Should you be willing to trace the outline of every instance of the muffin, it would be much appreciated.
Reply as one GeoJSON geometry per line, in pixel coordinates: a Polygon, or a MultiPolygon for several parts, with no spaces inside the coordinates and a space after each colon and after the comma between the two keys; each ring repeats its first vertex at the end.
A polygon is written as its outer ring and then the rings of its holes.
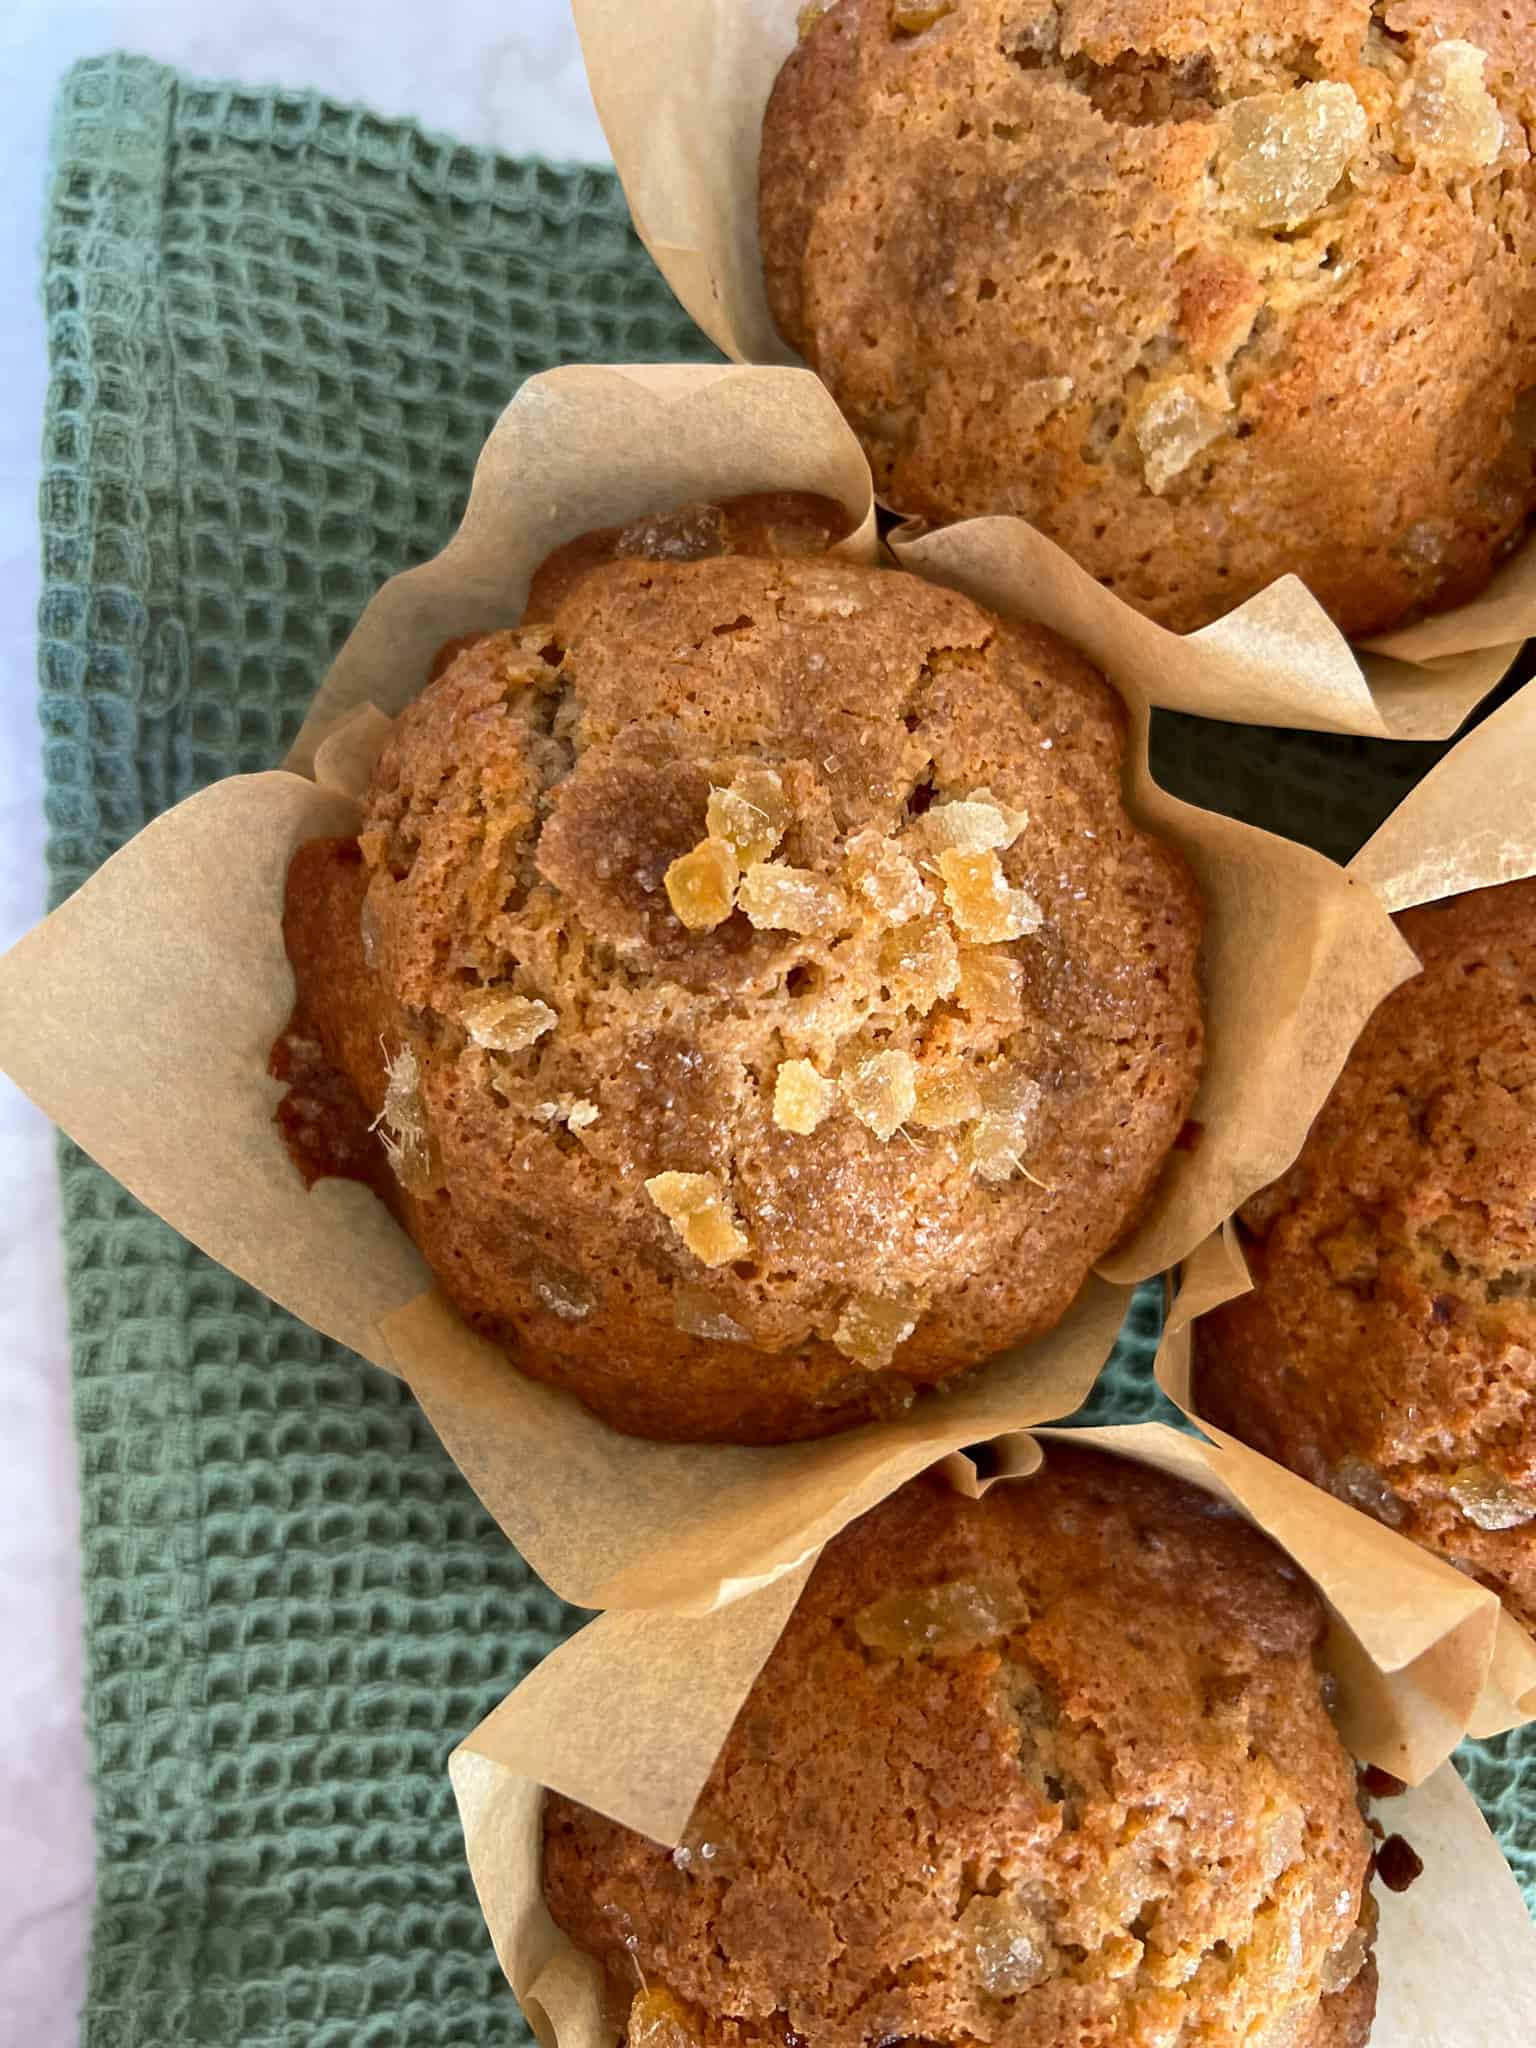
{"type": "Polygon", "coordinates": [[[1424,968],[1377,1009],[1289,1173],[1243,1208],[1240,1229],[1255,1288],[1195,1325],[1197,1412],[1445,1558],[1499,1593],[1515,1619],[1536,1630],[1536,910],[1536,879],[1469,893],[1405,913],[1397,921],[1424,968]]]}
{"type": "Polygon", "coordinates": [[[825,379],[861,438],[888,503],[932,520],[1010,512],[1032,521],[1124,600],[1180,633],[1211,621],[1287,571],[1300,575],[1346,633],[1366,635],[1475,594],[1525,527],[1536,490],[1536,174],[1528,139],[1536,119],[1536,0],[1223,0],[1195,9],[1160,0],[841,0],[811,9],[765,111],[760,172],[760,239],[770,308],[783,336],[825,379]]]}
{"type": "MultiPolygon", "coordinates": [[[[1184,863],[1130,819],[1121,797],[1124,710],[1104,681],[1064,644],[909,575],[828,561],[721,554],[690,560],[619,557],[564,577],[549,620],[464,645],[399,720],[374,774],[359,840],[306,845],[290,868],[285,933],[300,1004],[283,1056],[349,1091],[349,1139],[374,1124],[372,1171],[452,1299],[477,1329],[623,1432],[674,1440],[787,1442],[893,1412],[922,1389],[1058,1322],[1091,1269],[1141,1213],[1190,1108],[1201,1066],[1200,903],[1184,863]]],[[[306,1080],[283,1111],[300,1133],[336,1122],[306,1080]]]]}
{"type": "Polygon", "coordinates": [[[775,2048],[796,2040],[837,2048],[901,2041],[1039,2048],[1150,2048],[1197,2041],[1205,2048],[1352,2048],[1368,2038],[1376,1999],[1369,1848],[1352,1766],[1329,1719],[1316,1657],[1325,1622],[1317,1595],[1267,1539],[1200,1493],[1140,1466],[1053,1445],[1044,1472],[969,1502],[932,1477],[911,1484],[830,1543],[735,1723],[679,1849],[670,1851],[557,1795],[545,1798],[544,1871],[548,1909],[575,1945],[600,1960],[630,2048],[775,2048]]]}

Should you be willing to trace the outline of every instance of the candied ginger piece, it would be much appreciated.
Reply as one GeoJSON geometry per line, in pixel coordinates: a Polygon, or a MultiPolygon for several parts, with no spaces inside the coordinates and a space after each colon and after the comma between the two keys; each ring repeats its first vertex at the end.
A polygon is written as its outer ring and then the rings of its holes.
{"type": "Polygon", "coordinates": [[[727,551],[724,513],[718,505],[693,502],[666,513],[650,515],[628,524],[619,534],[615,550],[620,557],[637,557],[655,561],[689,562],[723,554],[727,551]]]}
{"type": "Polygon", "coordinates": [[[863,1368],[880,1369],[889,1364],[896,1350],[911,1337],[916,1327],[916,1314],[904,1299],[867,1295],[853,1295],[844,1304],[832,1340],[837,1349],[863,1368]]]}
{"type": "Polygon", "coordinates": [[[709,1341],[743,1343],[751,1342],[750,1333],[732,1317],[705,1290],[694,1288],[680,1288],[675,1295],[674,1316],[678,1328],[685,1333],[709,1341]]]}
{"type": "Polygon", "coordinates": [[[1422,58],[1403,91],[1402,130],[1417,163],[1485,167],[1496,161],[1504,146],[1504,124],[1498,105],[1483,83],[1488,54],[1467,40],[1449,39],[1433,45],[1422,58]]]}
{"type": "Polygon", "coordinates": [[[798,34],[802,40],[809,36],[820,20],[838,4],[838,0],[805,0],[797,15],[798,34]]]}
{"type": "Polygon", "coordinates": [[[832,933],[841,925],[847,902],[838,886],[812,871],[776,862],[759,862],[748,866],[742,878],[738,899],[740,907],[757,929],[789,930],[803,936],[832,933]]]}
{"type": "Polygon", "coordinates": [[[1026,1623],[1030,1617],[1029,1603],[1018,1586],[999,1578],[983,1580],[954,1580],[919,1589],[898,1591],[873,1602],[853,1616],[854,1631],[866,1647],[900,1658],[957,1655],[982,1647],[1026,1623]]]}
{"type": "Polygon", "coordinates": [[[793,816],[779,775],[771,770],[750,770],[736,776],[727,788],[711,787],[705,819],[710,837],[730,842],[742,867],[766,860],[779,844],[793,816]]]}
{"type": "Polygon", "coordinates": [[[1176,382],[1164,386],[1148,401],[1135,420],[1134,429],[1148,489],[1158,495],[1205,450],[1228,431],[1231,415],[1213,408],[1188,384],[1176,382]]]}
{"type": "Polygon", "coordinates": [[[563,1320],[582,1321],[593,1312],[595,1301],[591,1290],[580,1276],[552,1268],[544,1268],[535,1272],[532,1281],[533,1292],[543,1307],[563,1320]]]}
{"type": "Polygon", "coordinates": [[[843,1071],[840,1087],[850,1110],[879,1140],[888,1141],[913,1112],[916,1100],[914,1060],[908,1052],[889,1050],[859,1058],[843,1071]]]}
{"type": "Polygon", "coordinates": [[[976,1075],[970,1068],[957,1062],[918,1067],[915,1086],[916,1100],[910,1120],[920,1128],[945,1129],[972,1121],[982,1113],[982,1102],[976,1075]]]}
{"type": "Polygon", "coordinates": [[[1270,1888],[1284,1871],[1301,1860],[1304,1852],[1305,1829],[1303,1815],[1297,1806],[1285,1806],[1272,1809],[1261,1824],[1259,1846],[1260,1869],[1266,1888],[1270,1888]]]}
{"type": "Polygon", "coordinates": [[[1217,174],[1230,204],[1245,226],[1263,229],[1294,228],[1319,212],[1366,140],[1368,124],[1364,109],[1349,85],[1320,80],[1280,93],[1263,93],[1237,100],[1231,107],[1228,137],[1217,159],[1217,174]]]}
{"type": "Polygon", "coordinates": [[[637,1992],[631,2004],[625,2030],[627,2048],[697,2048],[702,2038],[687,2007],[670,1992],[658,1986],[637,1992]]]}
{"type": "Polygon", "coordinates": [[[1399,1526],[1404,1518],[1404,1506],[1377,1469],[1356,1458],[1348,1457],[1339,1462],[1328,1481],[1329,1490],[1347,1503],[1392,1526],[1399,1526]]]}
{"type": "Polygon", "coordinates": [[[923,33],[955,10],[959,0],[890,0],[889,18],[891,27],[897,34],[910,36],[923,33]]]}
{"type": "Polygon", "coordinates": [[[999,1183],[1025,1171],[1023,1160],[1029,1146],[1043,1093],[1038,1084],[1025,1074],[1005,1070],[988,1075],[982,1086],[982,1113],[971,1131],[971,1166],[982,1180],[999,1183]]]}
{"type": "Polygon", "coordinates": [[[537,1103],[529,1112],[535,1121],[546,1124],[564,1123],[572,1130],[578,1132],[588,1128],[598,1120],[601,1111],[595,1103],[569,1095],[537,1103]]]}
{"type": "Polygon", "coordinates": [[[1329,1952],[1323,1961],[1321,1989],[1325,1997],[1335,1995],[1352,1984],[1364,1966],[1371,1950],[1371,1936],[1365,1927],[1357,1925],[1343,1943],[1329,1952]]]}
{"type": "Polygon", "coordinates": [[[422,1070],[414,1050],[403,1045],[394,1055],[386,1055],[386,1090],[383,1104],[371,1127],[379,1134],[388,1162],[398,1181],[409,1193],[427,1193],[434,1184],[430,1158],[430,1148],[420,1087],[422,1070]]]}
{"type": "Polygon", "coordinates": [[[912,860],[891,840],[876,828],[869,828],[852,837],[846,848],[847,863],[855,894],[868,903],[884,926],[902,926],[933,907],[934,897],[912,860]]]}
{"type": "Polygon", "coordinates": [[[879,956],[880,975],[894,1002],[919,1015],[926,1015],[937,1002],[952,994],[959,982],[959,950],[950,929],[940,916],[916,919],[883,935],[879,956]]]}
{"type": "Polygon", "coordinates": [[[701,1805],[691,1816],[684,1840],[673,1850],[671,1860],[677,1869],[701,1875],[722,1875],[739,1871],[746,1860],[747,1852],[737,1831],[723,1814],[701,1805]]]}
{"type": "Polygon", "coordinates": [[[518,995],[491,992],[472,999],[459,1014],[473,1045],[509,1054],[524,1050],[554,1028],[558,1021],[557,1013],[544,1002],[518,995]]]}
{"type": "Polygon", "coordinates": [[[1051,1947],[1049,1934],[1041,1916],[1023,1901],[1006,1893],[974,1896],[960,1916],[959,1927],[969,1947],[983,1989],[996,1998],[1019,1996],[1041,1982],[1049,1972],[1051,1947]]]}
{"type": "Polygon", "coordinates": [[[1022,964],[1007,954],[987,948],[961,946],[959,954],[959,977],[956,994],[960,1005],[973,1019],[1010,1025],[1018,1023],[1022,1008],[1023,970],[1022,964]]]}
{"type": "Polygon", "coordinates": [[[1508,1483],[1479,1463],[1469,1463],[1459,1467],[1448,1487],[1451,1498],[1463,1516],[1484,1531],[1501,1531],[1522,1526],[1536,1519],[1536,1493],[1508,1483]]]}
{"type": "Polygon", "coordinates": [[[939,855],[938,864],[950,913],[961,936],[986,945],[1017,939],[1041,928],[1043,913],[1025,889],[1009,887],[995,851],[969,854],[950,847],[939,855]]]}
{"type": "Polygon", "coordinates": [[[664,878],[667,897],[679,921],[690,931],[712,930],[732,914],[740,872],[736,851],[728,839],[709,836],[669,865],[664,878]]]}
{"type": "Polygon", "coordinates": [[[670,1221],[681,1240],[706,1266],[716,1267],[746,1255],[750,1244],[736,1223],[727,1193],[718,1175],[665,1172],[645,1181],[646,1191],[657,1208],[670,1221]]]}
{"type": "Polygon", "coordinates": [[[811,1135],[830,1111],[835,1091],[835,1084],[821,1075],[809,1060],[795,1059],[781,1063],[777,1071],[773,1105],[773,1120],[779,1127],[799,1135],[811,1135]]]}
{"type": "Polygon", "coordinates": [[[933,805],[919,820],[920,835],[935,854],[952,847],[968,855],[1009,848],[1028,825],[1028,813],[999,803],[986,788],[976,790],[969,798],[933,805]]]}

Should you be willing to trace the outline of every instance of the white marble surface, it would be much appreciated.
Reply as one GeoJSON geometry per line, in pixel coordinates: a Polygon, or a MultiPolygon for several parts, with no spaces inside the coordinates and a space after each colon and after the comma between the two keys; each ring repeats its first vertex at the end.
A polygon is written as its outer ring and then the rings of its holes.
{"type": "MultiPolygon", "coordinates": [[[[44,893],[39,746],[34,712],[38,448],[47,369],[37,275],[49,110],[56,80],[74,58],[115,48],[142,51],[196,74],[320,89],[478,142],[565,159],[607,160],[564,0],[457,0],[444,10],[389,0],[328,0],[321,8],[289,0],[11,0],[0,8],[0,527],[0,949],[39,915],[44,893]]],[[[51,1130],[0,1076],[0,1437],[7,1459],[0,1499],[0,2045],[66,2048],[76,2040],[90,1918],[93,1852],[87,1749],[81,1719],[81,1611],[78,1584],[77,1493],[51,1130]]]]}

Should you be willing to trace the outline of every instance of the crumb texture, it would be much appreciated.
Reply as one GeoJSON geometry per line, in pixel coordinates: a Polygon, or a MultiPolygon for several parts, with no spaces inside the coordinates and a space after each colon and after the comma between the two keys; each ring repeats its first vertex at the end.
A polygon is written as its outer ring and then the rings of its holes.
{"type": "Polygon", "coordinates": [[[1397,921],[1425,966],[1373,1016],[1291,1171],[1243,1210],[1244,1245],[1257,1288],[1198,1324],[1198,1407],[1214,1421],[1438,1553],[1499,1592],[1515,1618],[1536,1629],[1536,881],[1521,881],[1406,912],[1397,921]]]}
{"type": "Polygon", "coordinates": [[[1050,2048],[1360,2048],[1375,2008],[1369,1844],[1351,1764],[1326,1713],[1315,1655],[1324,1620],[1314,1592],[1263,1537],[1189,1488],[1121,1462],[1052,1445],[1046,1472],[969,1503],[932,1478],[907,1487],[832,1543],[734,1726],[681,1847],[671,1852],[556,1795],[545,1804],[545,1894],[558,1925],[603,1964],[632,2048],[778,2048],[786,2039],[846,2048],[898,2041],[1050,2048]]]}
{"type": "Polygon", "coordinates": [[[396,1169],[403,1214],[449,1294],[481,1329],[623,1429],[662,1437],[783,1441],[889,1411],[926,1386],[1060,1319],[1087,1272],[1143,1208],[1190,1106],[1200,1069],[1199,906],[1183,863],[1136,826],[1122,805],[1123,710],[1102,680],[1062,644],[909,576],[826,563],[730,557],[589,564],[551,621],[466,645],[398,722],[367,799],[360,860],[311,854],[295,865],[287,934],[308,1016],[373,1116],[396,1169]]]}
{"type": "Polygon", "coordinates": [[[1208,623],[1286,571],[1300,575],[1347,632],[1366,633],[1463,600],[1483,585],[1536,507],[1536,0],[1228,0],[1196,10],[1169,0],[845,0],[816,12],[780,74],[766,112],[760,178],[761,237],[770,303],[782,333],[828,383],[867,449],[884,498],[932,520],[1011,511],[1034,522],[1132,605],[1180,632],[1208,623]]]}

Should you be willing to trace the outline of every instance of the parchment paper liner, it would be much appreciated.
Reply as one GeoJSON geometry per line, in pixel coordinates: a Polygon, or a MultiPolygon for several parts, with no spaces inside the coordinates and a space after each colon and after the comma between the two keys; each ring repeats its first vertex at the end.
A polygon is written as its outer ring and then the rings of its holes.
{"type": "MultiPolygon", "coordinates": [[[[563,1395],[523,1378],[444,1303],[417,1251],[369,1191],[337,1180],[304,1193],[273,1123],[266,1055],[293,1002],[279,922],[287,859],[309,836],[354,830],[359,787],[392,714],[420,688],[434,650],[451,635],[518,619],[532,566],[574,533],[702,496],[795,487],[839,498],[857,527],[844,552],[875,559],[870,482],[864,459],[821,385],[805,371],[563,369],[526,384],[489,438],[460,532],[438,559],[394,579],[374,598],[320,690],[285,771],[224,781],[154,822],[0,964],[0,1063],[92,1155],[183,1234],[305,1320],[408,1380],[448,1449],[528,1562],[570,1601],[700,1612],[784,1574],[850,1515],[957,1446],[1072,1412],[1110,1351],[1131,1284],[1188,1253],[1235,1205],[1289,1163],[1366,1016],[1414,963],[1372,893],[1312,851],[1173,800],[1152,782],[1146,763],[1147,705],[1130,670],[1111,673],[1131,711],[1126,790],[1135,811],[1185,850],[1207,896],[1207,1073],[1195,1112],[1204,1134],[1195,1151],[1176,1151],[1152,1211],[1047,1339],[993,1361],[955,1391],[924,1397],[900,1420],[778,1450],[655,1445],[616,1435],[563,1395]]],[[[921,542],[907,559],[969,587],[1000,610],[1029,612],[1030,574],[1009,521],[921,542]]]]}
{"type": "MultiPolygon", "coordinates": [[[[1351,871],[1369,881],[1394,910],[1536,874],[1536,683],[1519,692],[1448,753],[1403,802],[1351,863],[1351,871]]],[[[1394,1548],[1405,1539],[1235,1441],[1199,1415],[1191,1400],[1192,1326],[1199,1316],[1249,1289],[1251,1283],[1235,1226],[1229,1218],[1184,1264],[1157,1358],[1156,1374],[1165,1391],[1209,1436],[1256,1467],[1254,1484],[1274,1493],[1303,1491],[1322,1504],[1309,1511],[1326,1517],[1337,1532],[1338,1556],[1350,1563],[1381,1551],[1383,1535],[1394,1548]]],[[[1468,1732],[1488,1736],[1536,1717],[1536,1643],[1501,1607],[1490,1678],[1468,1732]]],[[[1468,1582],[1447,1563],[1419,1552],[1432,1574],[1468,1582]]]]}
{"type": "MultiPolygon", "coordinates": [[[[757,173],[763,111],[779,68],[795,44],[799,0],[572,0],[591,87],[639,235],[683,305],[729,358],[763,365],[800,363],[773,326],[765,296],[757,228],[757,173]]],[[[1486,591],[1470,603],[1351,648],[1297,577],[1285,576],[1214,625],[1183,638],[1154,625],[1105,589],[1032,528],[1018,546],[1027,551],[1037,616],[1083,647],[1102,667],[1133,663],[1147,674],[1153,702],[1233,721],[1421,740],[1447,738],[1508,669],[1536,624],[1536,538],[1511,557],[1486,591]]]]}
{"type": "MultiPolygon", "coordinates": [[[[559,1933],[541,1895],[541,1789],[547,1784],[669,1844],[678,1840],[742,1700],[799,1597],[809,1566],[724,1612],[701,1619],[613,1614],[602,1617],[544,1661],[464,1742],[449,1761],[472,1874],[499,1959],[543,2048],[612,2048],[598,1968],[559,1933]]],[[[1367,1758],[1401,1757],[1404,1731],[1425,1783],[1378,1809],[1384,1827],[1403,1833],[1424,1858],[1424,1873],[1405,1895],[1377,1889],[1382,1918],[1378,1947],[1382,1988],[1371,2048],[1488,2048],[1526,2038],[1536,2002],[1536,1937],[1515,1882],[1473,1799],[1442,1755],[1445,1665],[1422,1661],[1394,1675],[1371,1666],[1357,1641],[1353,1660],[1335,1654],[1350,1638],[1341,1616],[1329,1646],[1345,1700],[1344,1740],[1367,1758]]],[[[1257,1513],[1234,1487],[1226,1453],[1152,1423],[1123,1429],[1042,1433],[1097,1445],[1175,1473],[1229,1500],[1306,1563],[1308,1542],[1293,1545],[1285,1517],[1257,1513]]],[[[1020,1484],[1040,1460],[1035,1440],[1016,1436],[994,1445],[1001,1473],[1020,1484]]],[[[971,1494],[983,1490],[968,1459],[956,1456],[945,1467],[956,1484],[971,1494]]]]}

